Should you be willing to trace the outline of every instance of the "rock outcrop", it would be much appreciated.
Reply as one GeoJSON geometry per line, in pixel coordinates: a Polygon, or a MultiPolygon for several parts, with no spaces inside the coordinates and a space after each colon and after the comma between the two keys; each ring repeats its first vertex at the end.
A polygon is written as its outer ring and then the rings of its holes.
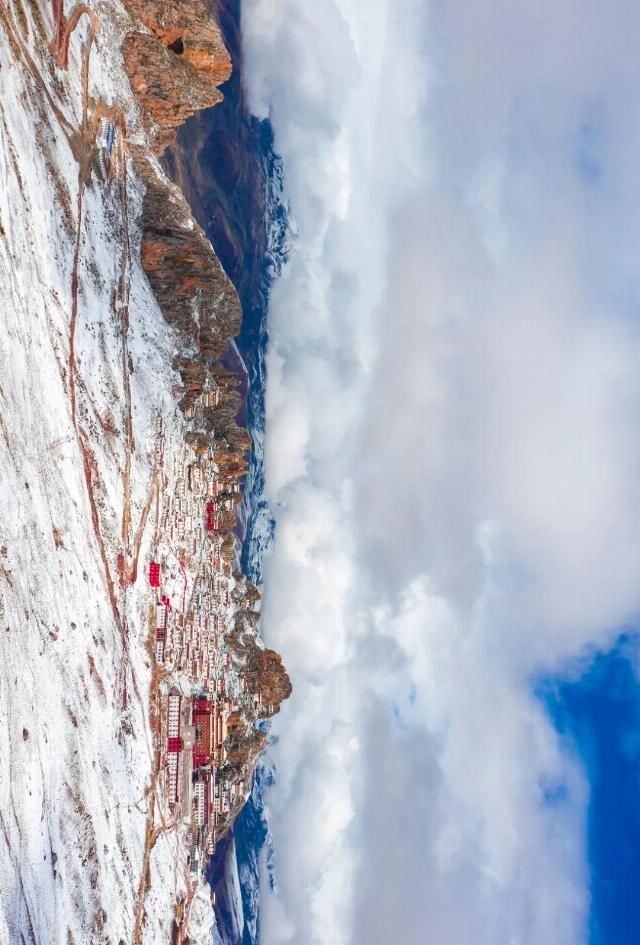
{"type": "Polygon", "coordinates": [[[291,695],[292,689],[291,681],[282,663],[281,657],[276,651],[263,648],[256,640],[252,625],[254,621],[246,619],[246,615],[256,613],[251,611],[246,612],[240,611],[233,632],[225,636],[225,641],[235,658],[242,667],[242,676],[247,692],[256,698],[258,705],[257,714],[258,718],[265,718],[279,712],[281,703],[291,695]]]}
{"type": "Polygon", "coordinates": [[[142,231],[141,253],[142,265],[165,318],[178,331],[182,344],[174,365],[181,375],[183,386],[180,404],[185,409],[192,405],[201,393],[210,368],[240,331],[242,314],[237,293],[223,269],[203,231],[193,220],[189,207],[179,190],[160,174],[152,163],[139,155],[135,168],[146,184],[141,221],[142,231]]]}
{"type": "Polygon", "coordinates": [[[241,771],[254,766],[259,756],[267,745],[268,737],[265,732],[254,729],[247,729],[243,720],[240,719],[235,727],[231,729],[225,744],[227,763],[231,766],[241,771]]]}
{"type": "MultiPolygon", "coordinates": [[[[203,391],[210,369],[240,330],[242,315],[237,294],[201,228],[197,225],[182,193],[167,179],[143,147],[132,150],[136,171],[146,185],[141,222],[142,231],[141,252],[142,265],[166,320],[177,330],[178,346],[174,366],[181,376],[180,405],[187,412],[203,391]]],[[[147,133],[159,154],[173,138],[174,132],[194,111],[216,104],[222,97],[217,87],[231,74],[231,61],[218,25],[201,0],[126,0],[126,6],[142,27],[126,35],[123,45],[124,64],[133,89],[146,114],[147,133]]]]}
{"type": "Polygon", "coordinates": [[[291,695],[292,689],[290,679],[283,666],[281,657],[276,651],[269,649],[261,649],[257,647],[250,651],[247,664],[243,670],[243,677],[248,691],[260,697],[263,715],[274,714],[280,710],[280,704],[291,695]]]}
{"type": "Polygon", "coordinates": [[[175,137],[175,129],[196,111],[216,104],[223,97],[217,88],[231,75],[231,60],[217,23],[201,0],[126,0],[126,7],[150,32],[135,31],[128,34],[123,45],[125,67],[133,89],[144,108],[157,127],[155,131],[155,148],[160,154],[175,137]]]}
{"type": "Polygon", "coordinates": [[[212,16],[209,8],[200,0],[173,0],[169,3],[165,0],[125,0],[125,5],[163,45],[177,55],[209,85],[214,84],[219,85],[230,77],[232,69],[231,60],[218,23],[212,16]]]}

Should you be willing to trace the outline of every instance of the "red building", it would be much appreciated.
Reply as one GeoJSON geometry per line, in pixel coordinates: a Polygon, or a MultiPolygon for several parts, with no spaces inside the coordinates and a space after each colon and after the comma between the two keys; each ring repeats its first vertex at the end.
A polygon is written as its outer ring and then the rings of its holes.
{"type": "Polygon", "coordinates": [[[160,587],[160,564],[157,562],[151,562],[149,566],[149,582],[151,587],[158,588],[160,587]]]}
{"type": "Polygon", "coordinates": [[[205,698],[193,698],[192,703],[192,724],[195,729],[194,745],[192,750],[194,770],[200,767],[210,764],[211,759],[212,739],[211,717],[212,705],[211,701],[205,698]]]}
{"type": "Polygon", "coordinates": [[[182,700],[179,692],[175,688],[170,692],[168,700],[167,763],[167,791],[171,802],[177,802],[179,797],[179,779],[178,762],[183,743],[180,733],[180,713],[182,700]]]}
{"type": "Polygon", "coordinates": [[[218,518],[216,506],[213,501],[206,502],[206,522],[205,522],[207,531],[213,531],[218,529],[218,518]]]}

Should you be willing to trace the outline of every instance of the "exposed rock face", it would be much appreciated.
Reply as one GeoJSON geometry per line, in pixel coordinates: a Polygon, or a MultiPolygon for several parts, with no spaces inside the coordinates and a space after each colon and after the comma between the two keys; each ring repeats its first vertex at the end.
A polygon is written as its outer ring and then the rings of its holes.
{"type": "Polygon", "coordinates": [[[213,82],[218,85],[227,80],[231,74],[231,60],[219,26],[202,0],[125,0],[126,5],[133,15],[137,16],[158,40],[183,60],[192,69],[200,74],[207,83],[213,82]]]}
{"type": "Polygon", "coordinates": [[[186,201],[177,188],[160,175],[151,162],[138,156],[136,169],[145,182],[147,188],[143,204],[141,256],[143,267],[166,320],[181,334],[184,353],[176,358],[175,366],[180,372],[183,382],[182,407],[186,408],[193,404],[202,391],[209,367],[225,350],[240,330],[242,315],[237,293],[223,269],[203,231],[194,221],[186,201]]]}
{"type": "Polygon", "coordinates": [[[252,693],[260,696],[263,708],[273,706],[273,713],[279,712],[280,703],[291,695],[292,687],[289,677],[284,668],[281,657],[277,652],[269,649],[260,649],[256,647],[250,651],[248,662],[242,673],[248,690],[252,693]]]}
{"type": "MultiPolygon", "coordinates": [[[[183,410],[193,404],[203,390],[207,376],[207,370],[203,363],[197,360],[183,356],[176,356],[174,359],[174,366],[180,374],[182,384],[180,404],[183,410]]],[[[209,443],[208,438],[202,450],[204,451],[208,448],[209,443]]]]}
{"type": "Polygon", "coordinates": [[[158,127],[155,144],[159,153],[174,139],[174,129],[196,111],[216,104],[222,97],[217,87],[228,79],[231,73],[231,60],[217,23],[200,0],[125,0],[129,10],[151,33],[133,32],[126,37],[123,47],[125,65],[133,90],[158,127]]]}
{"type": "Polygon", "coordinates": [[[225,640],[231,650],[242,663],[242,675],[248,692],[260,698],[259,716],[263,718],[279,712],[281,702],[291,696],[292,686],[279,654],[275,651],[263,648],[256,643],[254,635],[249,635],[251,643],[247,644],[241,621],[235,626],[234,633],[226,636],[225,640]]]}
{"type": "Polygon", "coordinates": [[[266,733],[255,729],[247,729],[240,720],[237,727],[231,731],[225,744],[227,761],[228,764],[239,769],[254,766],[259,756],[267,745],[268,737],[266,733]]]}
{"type": "Polygon", "coordinates": [[[248,116],[246,99],[242,81],[242,47],[239,19],[239,0],[226,0],[216,6],[225,41],[234,62],[234,70],[224,89],[224,100],[215,108],[198,113],[190,120],[188,129],[179,129],[177,140],[163,155],[170,177],[180,186],[201,225],[205,228],[226,271],[237,288],[244,307],[255,304],[261,306],[261,293],[264,287],[263,262],[268,249],[265,222],[269,172],[265,163],[264,127],[248,116]]]}
{"type": "MultiPolygon", "coordinates": [[[[144,270],[166,319],[179,333],[179,350],[174,363],[182,379],[180,406],[187,411],[202,393],[211,367],[240,330],[242,315],[238,297],[203,231],[195,222],[183,194],[165,178],[143,148],[134,152],[135,169],[146,185],[141,223],[142,229],[141,257],[144,270]]],[[[232,63],[215,20],[200,0],[127,0],[127,8],[150,32],[135,31],[127,34],[123,46],[125,67],[133,89],[147,113],[148,134],[160,153],[172,139],[175,129],[195,111],[215,104],[222,98],[217,86],[229,77],[232,63]]]]}

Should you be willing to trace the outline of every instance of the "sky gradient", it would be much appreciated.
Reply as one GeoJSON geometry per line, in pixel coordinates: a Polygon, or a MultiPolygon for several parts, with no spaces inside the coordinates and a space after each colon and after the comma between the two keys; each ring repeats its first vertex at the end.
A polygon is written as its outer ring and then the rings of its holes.
{"type": "Polygon", "coordinates": [[[638,59],[635,40],[640,14],[634,4],[558,1],[553,8],[520,0],[483,5],[382,0],[243,0],[245,77],[253,113],[271,120],[286,176],[293,252],[270,298],[265,483],[277,522],[276,544],[265,564],[264,629],[267,642],[283,653],[295,691],[274,727],[277,783],[267,797],[277,865],[278,890],[265,893],[261,920],[263,945],[575,945],[589,941],[591,890],[589,804],[592,781],[578,733],[559,723],[536,688],[540,678],[579,680],[640,611],[640,334],[638,321],[640,226],[638,59]]]}

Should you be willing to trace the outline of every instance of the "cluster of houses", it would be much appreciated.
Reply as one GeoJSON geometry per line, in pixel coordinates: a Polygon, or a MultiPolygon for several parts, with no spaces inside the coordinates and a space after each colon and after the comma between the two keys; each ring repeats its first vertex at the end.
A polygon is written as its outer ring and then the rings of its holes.
{"type": "MultiPolygon", "coordinates": [[[[228,732],[228,719],[234,705],[229,698],[220,698],[207,692],[184,694],[174,687],[168,692],[166,711],[166,731],[163,748],[166,792],[170,804],[175,812],[191,825],[194,845],[202,851],[211,852],[215,843],[216,833],[215,829],[220,821],[238,801],[243,801],[247,792],[246,783],[242,780],[228,784],[217,774],[226,757],[225,743],[228,732]]],[[[192,862],[196,862],[200,857],[192,857],[192,862]]]]}
{"type": "MultiPolygon", "coordinates": [[[[156,662],[161,678],[161,762],[167,799],[175,815],[191,825],[193,843],[191,866],[195,871],[215,843],[217,826],[245,796],[250,788],[241,780],[228,784],[219,777],[219,769],[225,764],[229,717],[246,697],[242,678],[234,669],[225,638],[233,611],[233,589],[235,584],[226,535],[235,521],[235,508],[241,496],[238,480],[225,474],[217,464],[214,449],[200,455],[186,446],[177,463],[175,493],[162,499],[158,545],[148,570],[150,594],[149,626],[156,662]]],[[[156,446],[157,459],[162,453],[162,446],[156,446]]],[[[157,442],[161,443],[161,429],[157,429],[157,442]]]]}

